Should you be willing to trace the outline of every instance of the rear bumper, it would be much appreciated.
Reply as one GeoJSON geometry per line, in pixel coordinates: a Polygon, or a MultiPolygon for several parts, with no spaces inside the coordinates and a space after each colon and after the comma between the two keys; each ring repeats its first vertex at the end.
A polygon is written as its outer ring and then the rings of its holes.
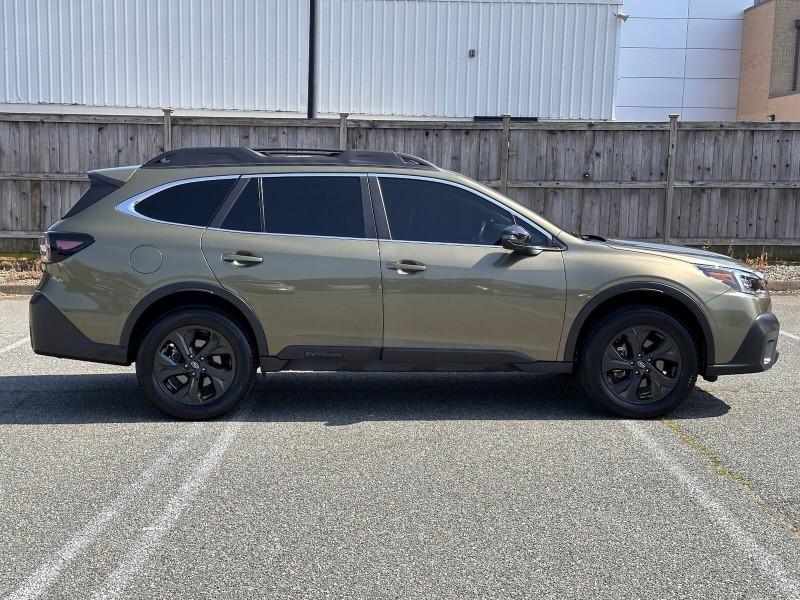
{"type": "Polygon", "coordinates": [[[128,365],[127,351],[125,347],[93,342],[81,333],[53,303],[43,293],[36,291],[29,302],[29,321],[31,345],[35,353],[41,355],[112,364],[128,365]]]}
{"type": "Polygon", "coordinates": [[[707,366],[704,376],[713,376],[762,372],[771,368],[778,359],[777,344],[780,327],[777,317],[771,313],[767,312],[760,315],[755,319],[742,343],[731,361],[727,363],[707,366]]]}

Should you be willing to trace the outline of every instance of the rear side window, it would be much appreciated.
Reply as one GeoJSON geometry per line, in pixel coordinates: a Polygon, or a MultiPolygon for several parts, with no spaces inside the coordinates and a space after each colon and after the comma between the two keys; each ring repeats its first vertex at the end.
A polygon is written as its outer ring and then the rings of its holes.
{"type": "Polygon", "coordinates": [[[247,184],[226,216],[221,225],[221,229],[243,232],[263,232],[263,216],[261,196],[261,180],[253,177],[247,184]]]}
{"type": "Polygon", "coordinates": [[[203,227],[207,226],[237,179],[216,179],[179,184],[156,193],[135,204],[135,211],[143,216],[160,221],[179,224],[199,226],[203,227]]]}
{"type": "Polygon", "coordinates": [[[266,177],[262,179],[265,221],[265,231],[271,233],[319,236],[365,238],[365,230],[360,179],[356,176],[295,176],[293,177],[266,177]]]}

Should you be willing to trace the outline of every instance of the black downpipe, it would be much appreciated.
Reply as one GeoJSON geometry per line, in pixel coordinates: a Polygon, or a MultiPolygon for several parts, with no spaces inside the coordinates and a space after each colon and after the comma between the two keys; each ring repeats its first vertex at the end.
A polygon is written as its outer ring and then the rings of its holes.
{"type": "Polygon", "coordinates": [[[309,0],[309,35],[308,58],[308,91],[307,95],[308,101],[307,114],[307,118],[311,119],[316,118],[316,89],[317,85],[316,76],[316,63],[317,19],[316,17],[318,0],[309,0]]]}

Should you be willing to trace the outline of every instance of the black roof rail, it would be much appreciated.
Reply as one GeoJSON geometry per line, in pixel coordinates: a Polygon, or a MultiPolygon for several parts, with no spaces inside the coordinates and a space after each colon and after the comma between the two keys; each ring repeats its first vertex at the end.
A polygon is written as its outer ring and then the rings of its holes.
{"type": "Polygon", "coordinates": [[[367,166],[405,168],[439,168],[425,160],[405,153],[363,150],[346,150],[315,148],[271,148],[255,149],[240,147],[203,147],[201,148],[182,148],[165,152],[144,163],[143,168],[168,168],[206,166],[252,165],[292,165],[296,166],[311,165],[367,166]]]}

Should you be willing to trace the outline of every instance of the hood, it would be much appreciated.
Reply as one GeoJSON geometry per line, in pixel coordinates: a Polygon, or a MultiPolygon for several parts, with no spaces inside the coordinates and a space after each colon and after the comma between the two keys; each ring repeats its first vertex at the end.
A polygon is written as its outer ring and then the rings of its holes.
{"type": "Polygon", "coordinates": [[[716,266],[728,268],[734,268],[753,273],[758,273],[757,270],[733,258],[717,253],[699,249],[681,246],[628,240],[609,239],[604,243],[611,248],[636,251],[648,253],[684,261],[692,264],[716,266]]]}

